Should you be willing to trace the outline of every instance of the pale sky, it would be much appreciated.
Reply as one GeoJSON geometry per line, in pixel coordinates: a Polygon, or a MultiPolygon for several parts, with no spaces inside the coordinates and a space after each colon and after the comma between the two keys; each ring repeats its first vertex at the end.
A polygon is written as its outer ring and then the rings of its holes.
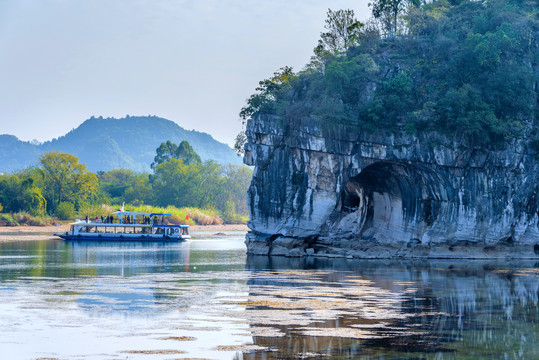
{"type": "Polygon", "coordinates": [[[259,82],[281,67],[290,66],[299,71],[308,62],[324,25],[327,9],[353,9],[358,19],[364,21],[370,17],[367,0],[169,0],[0,0],[0,134],[12,134],[23,140],[48,140],[62,135],[92,116],[121,117],[127,115],[156,115],[173,121],[185,128],[209,133],[218,140],[232,145],[236,135],[241,129],[238,113],[259,82]]]}

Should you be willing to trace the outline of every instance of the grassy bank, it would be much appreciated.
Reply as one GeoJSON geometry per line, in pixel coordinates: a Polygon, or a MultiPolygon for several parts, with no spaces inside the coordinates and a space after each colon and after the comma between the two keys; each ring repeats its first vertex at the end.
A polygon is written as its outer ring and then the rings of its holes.
{"type": "MultiPolygon", "coordinates": [[[[167,213],[171,214],[169,221],[174,224],[201,225],[220,225],[224,223],[231,224],[246,224],[248,217],[235,214],[226,214],[224,217],[218,210],[212,209],[203,209],[188,207],[177,208],[173,206],[163,207],[144,205],[139,206],[125,205],[125,211],[142,212],[163,213],[167,213]]],[[[93,205],[89,204],[82,207],[78,212],[79,217],[89,216],[90,218],[110,215],[114,211],[116,211],[121,208],[121,205],[93,205]]]]}
{"type": "MultiPolygon", "coordinates": [[[[203,209],[187,207],[177,208],[173,206],[161,207],[146,205],[137,206],[125,205],[125,210],[136,212],[167,213],[172,215],[169,218],[169,222],[175,224],[200,225],[242,224],[246,224],[248,217],[235,214],[226,214],[224,217],[218,210],[212,209],[203,209]]],[[[120,209],[122,205],[92,204],[86,204],[81,207],[79,211],[69,215],[67,219],[61,220],[56,217],[44,216],[35,216],[26,212],[12,213],[0,213],[0,226],[17,226],[21,225],[36,226],[45,226],[52,225],[58,222],[72,221],[76,218],[81,219],[87,217],[92,218],[111,215],[115,211],[120,209]]]]}
{"type": "Polygon", "coordinates": [[[36,226],[45,226],[52,225],[56,222],[54,218],[47,216],[35,216],[30,214],[26,212],[20,212],[16,213],[0,213],[0,226],[17,226],[21,225],[36,226]]]}

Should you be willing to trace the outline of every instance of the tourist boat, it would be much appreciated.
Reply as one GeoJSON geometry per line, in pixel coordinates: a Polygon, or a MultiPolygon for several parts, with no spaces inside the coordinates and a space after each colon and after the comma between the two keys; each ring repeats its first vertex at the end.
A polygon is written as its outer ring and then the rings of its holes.
{"type": "Polygon", "coordinates": [[[56,235],[65,240],[82,240],[105,241],[182,241],[190,238],[188,225],[168,225],[165,217],[172,214],[158,213],[149,213],[124,211],[122,206],[122,210],[114,212],[112,216],[102,219],[91,220],[87,218],[70,224],[70,231],[56,235]]]}

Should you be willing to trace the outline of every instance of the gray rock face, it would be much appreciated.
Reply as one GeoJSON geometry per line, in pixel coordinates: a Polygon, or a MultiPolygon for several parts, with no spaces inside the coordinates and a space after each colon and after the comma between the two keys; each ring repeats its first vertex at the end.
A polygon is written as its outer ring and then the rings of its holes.
{"type": "Polygon", "coordinates": [[[538,202],[539,164],[525,140],[509,144],[502,152],[468,148],[456,140],[450,140],[438,134],[426,134],[416,137],[405,133],[365,132],[354,126],[326,124],[311,118],[289,124],[277,116],[259,115],[248,121],[244,163],[256,166],[248,196],[251,220],[246,242],[249,254],[267,255],[384,258],[394,257],[473,258],[505,257],[510,258],[539,258],[538,202]]]}

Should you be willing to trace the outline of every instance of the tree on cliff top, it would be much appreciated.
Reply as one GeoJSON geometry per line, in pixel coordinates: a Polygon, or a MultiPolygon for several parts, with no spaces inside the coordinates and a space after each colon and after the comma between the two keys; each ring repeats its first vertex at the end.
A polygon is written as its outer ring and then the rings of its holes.
{"type": "Polygon", "coordinates": [[[321,33],[318,43],[314,50],[314,55],[311,59],[311,66],[320,68],[324,66],[332,57],[344,54],[348,48],[357,44],[361,30],[365,26],[355,18],[354,11],[350,9],[344,10],[340,10],[334,11],[328,8],[327,16],[324,27],[327,31],[321,33]]]}
{"type": "Polygon", "coordinates": [[[311,66],[291,77],[292,81],[276,84],[271,90],[271,96],[263,96],[263,107],[248,101],[247,111],[243,111],[244,119],[257,113],[277,115],[289,121],[312,117],[324,122],[339,122],[358,125],[365,130],[406,131],[410,133],[437,132],[464,140],[468,146],[500,146],[525,134],[539,138],[539,131],[534,127],[539,110],[538,68],[539,60],[539,22],[537,1],[525,0],[475,0],[387,1],[372,1],[373,16],[390,15],[392,30],[395,34],[395,21],[400,21],[405,36],[378,36],[383,32],[371,31],[372,25],[361,28],[353,45],[340,55],[323,58],[323,66],[311,66]]]}
{"type": "Polygon", "coordinates": [[[295,79],[296,75],[291,67],[286,66],[273,73],[272,77],[260,81],[255,94],[251,95],[247,101],[247,105],[242,108],[240,112],[240,118],[244,122],[256,112],[270,112],[275,110],[275,106],[282,94],[291,88],[292,81],[295,79]]]}
{"type": "Polygon", "coordinates": [[[389,37],[396,36],[399,32],[399,25],[402,16],[405,12],[408,6],[419,6],[422,2],[419,0],[375,0],[368,5],[372,8],[372,13],[375,18],[381,21],[386,33],[389,37]]]}

